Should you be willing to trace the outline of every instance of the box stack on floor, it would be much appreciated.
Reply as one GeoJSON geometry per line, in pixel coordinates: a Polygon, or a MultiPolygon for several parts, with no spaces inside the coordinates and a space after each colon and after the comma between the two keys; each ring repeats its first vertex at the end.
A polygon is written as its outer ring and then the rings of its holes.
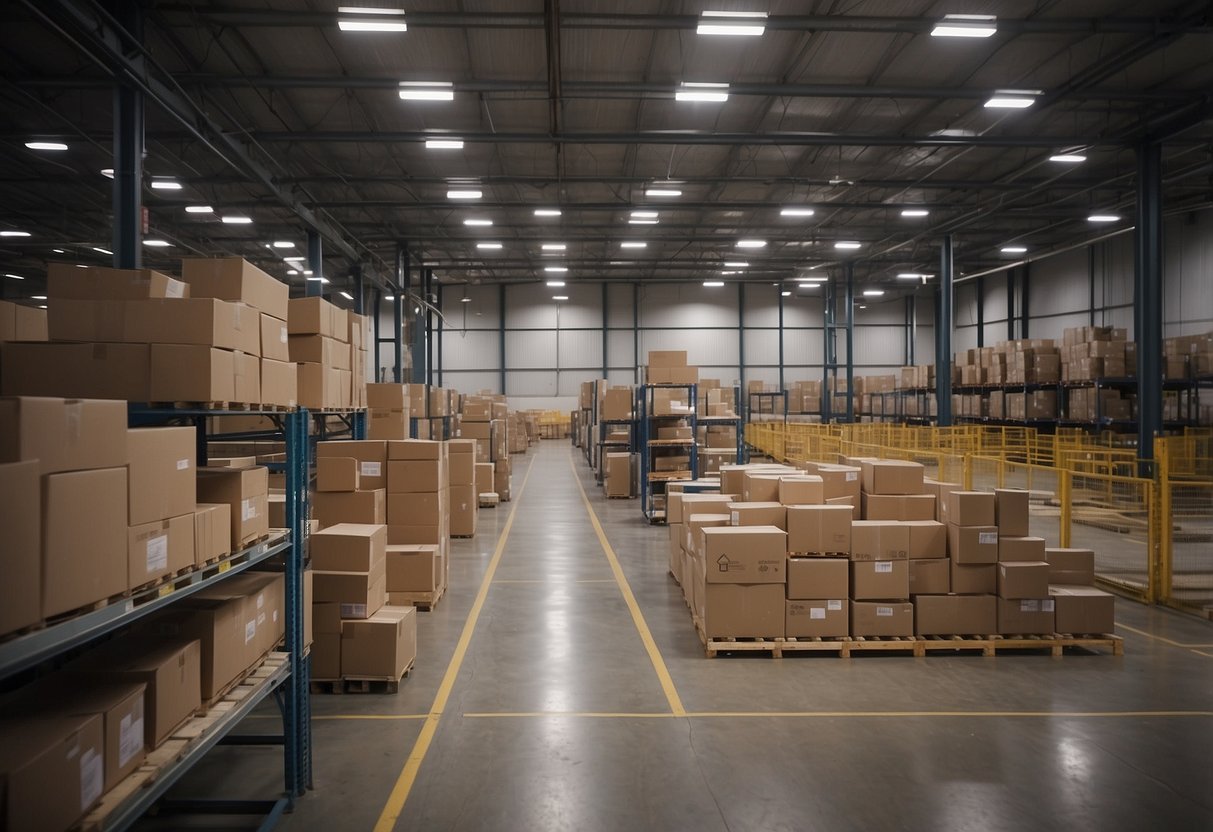
{"type": "MultiPolygon", "coordinates": [[[[633,440],[635,391],[633,387],[627,385],[609,386],[591,383],[598,387],[597,403],[602,443],[602,481],[606,496],[614,498],[627,498],[635,496],[635,485],[637,473],[637,460],[631,449],[633,440]]],[[[600,441],[596,435],[594,442],[600,441]]]]}
{"type": "Polygon", "coordinates": [[[410,420],[416,403],[424,413],[426,392],[423,385],[415,385],[388,383],[371,383],[366,385],[366,391],[368,411],[367,418],[367,438],[374,440],[401,440],[410,438],[410,420]]]}
{"type": "Polygon", "coordinates": [[[821,381],[817,380],[794,381],[788,389],[788,414],[793,415],[821,414],[821,381]]]}
{"type": "MultiPolygon", "coordinates": [[[[737,462],[737,424],[709,423],[697,425],[696,437],[698,460],[698,473],[702,475],[717,475],[722,465],[737,462]]],[[[697,415],[700,419],[737,419],[737,407],[734,388],[722,386],[718,379],[700,379],[698,390],[697,415]]]]}
{"type": "MultiPolygon", "coordinates": [[[[479,495],[496,494],[496,500],[506,502],[510,500],[510,483],[512,466],[510,460],[510,414],[504,396],[484,393],[463,398],[460,428],[460,437],[467,439],[474,439],[476,443],[476,464],[492,463],[493,469],[492,488],[483,491],[485,483],[478,483],[479,495]]],[[[488,505],[496,504],[492,497],[480,497],[479,502],[488,505]]]]}
{"type": "Polygon", "coordinates": [[[48,340],[47,311],[42,308],[0,300],[0,342],[44,342],[48,340]]]}
{"type": "Polygon", "coordinates": [[[366,389],[367,363],[366,338],[367,318],[342,309],[319,297],[293,298],[289,301],[288,338],[290,360],[298,362],[299,402],[301,406],[316,410],[334,410],[367,407],[366,389]]]}

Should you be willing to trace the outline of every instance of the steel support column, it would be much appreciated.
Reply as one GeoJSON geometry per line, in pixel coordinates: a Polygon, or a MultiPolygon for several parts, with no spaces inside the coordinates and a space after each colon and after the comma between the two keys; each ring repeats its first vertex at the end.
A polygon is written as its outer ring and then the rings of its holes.
{"type": "Polygon", "coordinates": [[[403,355],[403,327],[404,321],[403,312],[410,281],[409,268],[408,246],[406,242],[399,242],[396,248],[396,288],[393,303],[394,327],[393,335],[394,363],[394,373],[393,382],[398,383],[404,383],[405,379],[403,355]]]}
{"type": "Polygon", "coordinates": [[[1095,302],[1096,291],[1095,258],[1095,249],[1094,245],[1088,245],[1087,250],[1088,281],[1089,297],[1089,314],[1088,323],[1091,327],[1096,325],[1095,302]]]}
{"type": "Polygon", "coordinates": [[[601,286],[602,302],[602,310],[601,314],[602,324],[602,354],[601,358],[603,378],[608,378],[609,365],[608,356],[609,315],[608,310],[609,297],[608,294],[608,284],[604,281],[601,286]]]}
{"type": "Polygon", "coordinates": [[[853,384],[854,380],[854,314],[855,310],[854,291],[854,269],[853,262],[848,261],[845,266],[846,285],[845,289],[846,319],[845,339],[847,355],[846,373],[847,387],[847,422],[855,422],[855,408],[853,384]]]}
{"type": "Polygon", "coordinates": [[[308,268],[312,274],[305,278],[306,296],[323,296],[323,258],[322,239],[318,233],[309,229],[307,233],[307,256],[308,268]]]}
{"type": "Polygon", "coordinates": [[[1020,339],[1029,339],[1030,291],[1030,263],[1025,263],[1022,268],[1020,283],[1020,339]]]}
{"type": "Polygon", "coordinates": [[[937,424],[942,427],[952,426],[951,377],[951,332],[953,320],[953,239],[951,235],[945,235],[942,240],[939,280],[937,290],[937,301],[935,321],[935,348],[937,415],[937,424]]]}
{"type": "Polygon", "coordinates": [[[1016,316],[1015,312],[1016,304],[1016,269],[1009,269],[1007,273],[1007,339],[1012,341],[1015,337],[1015,324],[1016,316]]]}
{"type": "MultiPolygon", "coordinates": [[[[436,360],[434,366],[434,372],[438,387],[443,387],[443,341],[444,319],[442,315],[437,314],[437,332],[435,340],[436,360]]],[[[438,283],[435,290],[436,294],[436,306],[440,313],[443,309],[443,284],[438,283]]]]}
{"type": "Polygon", "coordinates": [[[432,310],[432,305],[435,301],[433,273],[431,269],[426,268],[423,273],[423,302],[419,305],[420,313],[424,320],[426,367],[426,384],[435,385],[434,369],[435,363],[434,322],[435,316],[432,310]]]}
{"type": "Polygon", "coordinates": [[[381,331],[382,293],[376,287],[373,291],[372,314],[373,340],[373,381],[378,382],[386,381],[381,372],[381,331]]]}
{"type": "Polygon", "coordinates": [[[909,331],[907,363],[913,366],[916,362],[917,319],[917,299],[915,295],[911,295],[908,299],[909,331]]]}
{"type": "Polygon", "coordinates": [[[499,341],[499,382],[501,395],[506,395],[506,383],[507,379],[506,364],[506,285],[502,282],[498,285],[499,341]]]}
{"type": "Polygon", "coordinates": [[[423,316],[425,310],[420,301],[426,295],[425,278],[424,272],[419,270],[417,276],[416,289],[411,296],[404,299],[407,305],[404,312],[412,322],[411,368],[412,383],[421,384],[429,384],[428,349],[428,325],[423,316]]]}
{"type": "MultiPolygon", "coordinates": [[[[113,104],[113,189],[112,193],[113,223],[111,248],[114,268],[141,269],[141,259],[143,218],[142,191],[144,144],[144,93],[133,85],[119,81],[114,87],[113,104]]],[[[143,43],[143,13],[141,4],[130,0],[120,0],[111,5],[115,18],[136,41],[143,43]]],[[[139,52],[126,44],[122,50],[127,59],[143,63],[139,52]]]]}
{"type": "Polygon", "coordinates": [[[834,288],[832,280],[827,280],[824,285],[823,320],[823,372],[821,406],[822,423],[829,423],[832,417],[833,393],[831,386],[831,370],[836,368],[833,325],[834,319],[834,288]]]}
{"type": "Polygon", "coordinates": [[[784,299],[782,285],[778,290],[779,293],[778,300],[778,381],[780,390],[785,390],[785,370],[784,319],[784,299]]]}
{"type": "Polygon", "coordinates": [[[356,264],[350,268],[350,277],[353,290],[353,309],[354,313],[359,315],[364,314],[365,300],[365,284],[362,266],[356,264]]]}
{"type": "Polygon", "coordinates": [[[737,334],[738,342],[738,354],[739,384],[742,391],[746,390],[745,366],[744,324],[745,306],[745,283],[739,282],[737,286],[738,326],[737,334]]]}
{"type": "Polygon", "coordinates": [[[1137,342],[1138,410],[1138,457],[1142,462],[1140,474],[1144,476],[1152,475],[1147,462],[1154,460],[1154,439],[1162,430],[1162,373],[1162,276],[1162,239],[1161,144],[1147,139],[1137,149],[1137,188],[1135,240],[1135,338],[1137,342]]]}
{"type": "Polygon", "coordinates": [[[641,381],[640,376],[639,335],[639,283],[632,283],[632,306],[633,338],[634,376],[634,384],[639,385],[641,381]]]}
{"type": "Polygon", "coordinates": [[[979,349],[984,347],[984,277],[978,277],[975,282],[976,302],[976,324],[977,328],[976,339],[976,344],[979,349]]]}

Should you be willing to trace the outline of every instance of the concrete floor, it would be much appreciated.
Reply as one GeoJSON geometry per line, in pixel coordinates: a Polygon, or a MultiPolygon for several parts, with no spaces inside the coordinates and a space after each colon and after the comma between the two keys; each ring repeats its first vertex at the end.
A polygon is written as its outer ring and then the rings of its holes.
{"type": "MultiPolygon", "coordinates": [[[[314,696],[315,789],[282,824],[288,830],[564,830],[828,830],[1213,829],[1213,624],[1118,600],[1126,655],[1003,655],[995,658],[943,655],[920,659],[869,655],[847,660],[829,656],[705,658],[666,562],[666,530],[645,525],[636,502],[603,499],[578,451],[551,440],[515,462],[514,502],[482,512],[478,538],[454,543],[449,592],[436,611],[420,614],[418,665],[397,696],[314,696]],[[377,824],[391,796],[405,796],[398,781],[446,678],[450,690],[397,822],[377,824]],[[659,655],[651,658],[578,491],[577,480],[586,489],[659,655]],[[448,668],[512,510],[514,518],[462,661],[448,668]],[[667,667],[676,702],[660,682],[658,667],[667,667]],[[678,701],[690,716],[671,715],[678,701]]],[[[179,795],[259,797],[281,785],[276,751],[219,749],[182,783],[179,795]]],[[[268,711],[253,718],[264,731],[274,718],[268,711]]]]}

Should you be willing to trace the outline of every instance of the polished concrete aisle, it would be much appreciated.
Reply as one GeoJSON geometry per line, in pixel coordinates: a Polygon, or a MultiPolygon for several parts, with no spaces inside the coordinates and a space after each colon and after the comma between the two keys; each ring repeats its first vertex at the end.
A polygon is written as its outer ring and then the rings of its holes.
{"type": "MultiPolygon", "coordinates": [[[[679,590],[666,570],[666,529],[642,522],[637,501],[605,500],[578,452],[562,442],[546,442],[516,462],[514,502],[481,513],[481,532],[474,541],[454,541],[450,592],[435,612],[421,614],[418,667],[398,696],[314,696],[316,787],[284,823],[291,830],[801,830],[1213,829],[1213,782],[1208,763],[1213,741],[1213,625],[1118,600],[1127,655],[884,657],[704,658],[679,590]],[[599,542],[595,516],[610,548],[599,542]]],[[[267,788],[274,767],[224,752],[190,779],[191,791],[267,788]]]]}

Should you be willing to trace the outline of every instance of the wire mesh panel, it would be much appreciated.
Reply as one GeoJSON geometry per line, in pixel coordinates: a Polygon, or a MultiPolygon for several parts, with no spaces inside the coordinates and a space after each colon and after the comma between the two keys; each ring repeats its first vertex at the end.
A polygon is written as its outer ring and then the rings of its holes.
{"type": "Polygon", "coordinates": [[[1094,550],[1097,577],[1147,601],[1153,602],[1157,596],[1157,558],[1158,522],[1152,480],[1074,473],[1071,484],[1070,539],[1072,547],[1094,550]]]}
{"type": "Polygon", "coordinates": [[[1156,451],[1159,459],[1160,511],[1171,520],[1160,529],[1161,555],[1160,599],[1172,605],[1204,611],[1213,609],[1213,457],[1210,453],[1211,437],[1206,435],[1190,434],[1156,441],[1156,451]]]}

